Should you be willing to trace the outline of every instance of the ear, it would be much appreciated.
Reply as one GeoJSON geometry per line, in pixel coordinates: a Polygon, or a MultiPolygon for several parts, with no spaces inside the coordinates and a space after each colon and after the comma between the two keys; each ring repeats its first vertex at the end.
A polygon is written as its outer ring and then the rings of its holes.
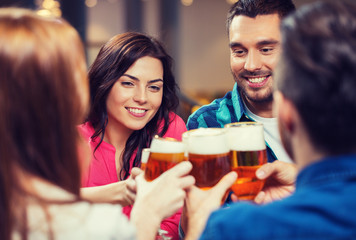
{"type": "Polygon", "coordinates": [[[274,96],[274,109],[273,109],[275,116],[277,116],[280,125],[282,125],[284,129],[291,133],[295,132],[296,122],[297,124],[298,114],[295,105],[288,99],[279,91],[275,91],[274,96]]]}

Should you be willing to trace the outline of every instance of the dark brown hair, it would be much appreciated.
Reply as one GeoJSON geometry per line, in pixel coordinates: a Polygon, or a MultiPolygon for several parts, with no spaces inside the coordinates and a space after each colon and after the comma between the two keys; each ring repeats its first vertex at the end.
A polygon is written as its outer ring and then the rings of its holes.
{"type": "Polygon", "coordinates": [[[356,153],[355,137],[356,133],[355,117],[356,110],[356,3],[349,1],[339,0],[318,2],[301,7],[298,11],[285,19],[282,23],[282,54],[280,63],[276,70],[276,86],[285,96],[295,104],[312,141],[318,150],[330,155],[356,153]]]}
{"type": "Polygon", "coordinates": [[[80,95],[78,85],[82,87],[81,91],[85,93],[88,91],[83,47],[78,34],[68,23],[61,19],[43,18],[28,10],[11,8],[0,10],[0,137],[0,239],[9,240],[15,226],[21,233],[22,237],[26,239],[26,205],[22,205],[28,194],[23,182],[19,177],[19,172],[24,173],[29,176],[37,177],[60,187],[79,197],[80,179],[80,172],[77,153],[77,143],[79,138],[76,127],[84,115],[88,98],[84,94],[80,95]]]}
{"type": "Polygon", "coordinates": [[[277,13],[281,19],[282,19],[289,14],[295,10],[295,7],[292,0],[240,0],[233,4],[228,13],[227,17],[227,21],[226,25],[228,34],[230,27],[232,21],[235,16],[243,15],[254,19],[258,15],[264,15],[273,14],[277,13]]]}

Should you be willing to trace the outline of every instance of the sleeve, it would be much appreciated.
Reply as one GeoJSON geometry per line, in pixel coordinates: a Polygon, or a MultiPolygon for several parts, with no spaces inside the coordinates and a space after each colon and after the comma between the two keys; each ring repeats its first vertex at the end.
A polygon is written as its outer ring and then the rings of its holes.
{"type": "Polygon", "coordinates": [[[136,228],[129,220],[126,216],[121,213],[121,207],[116,206],[109,204],[94,204],[91,208],[90,215],[85,218],[87,222],[86,227],[88,234],[87,239],[92,240],[100,239],[121,240],[132,240],[136,239],[136,228]],[[106,221],[102,221],[103,218],[106,221]]]}
{"type": "Polygon", "coordinates": [[[207,107],[203,106],[196,111],[190,115],[187,121],[187,125],[186,125],[188,130],[196,129],[202,127],[206,128],[208,127],[205,121],[205,117],[204,116],[206,112],[206,108],[207,107]]]}
{"type": "Polygon", "coordinates": [[[182,209],[179,209],[175,214],[170,217],[163,220],[161,224],[161,229],[166,230],[171,238],[173,240],[179,240],[178,229],[178,227],[181,215],[182,209]]]}

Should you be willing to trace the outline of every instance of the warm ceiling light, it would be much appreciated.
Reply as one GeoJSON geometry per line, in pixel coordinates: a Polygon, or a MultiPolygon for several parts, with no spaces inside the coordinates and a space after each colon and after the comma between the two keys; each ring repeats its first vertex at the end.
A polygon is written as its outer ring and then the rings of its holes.
{"type": "Polygon", "coordinates": [[[192,5],[193,1],[194,0],[181,0],[181,2],[184,6],[188,6],[192,5]]]}
{"type": "Polygon", "coordinates": [[[226,3],[233,4],[237,2],[239,1],[237,0],[225,0],[228,2],[226,3]]]}
{"type": "Polygon", "coordinates": [[[38,7],[37,14],[44,16],[54,16],[58,17],[61,16],[62,13],[60,9],[60,4],[58,1],[54,0],[37,0],[36,3],[36,4],[38,7]]]}
{"type": "Polygon", "coordinates": [[[87,7],[93,7],[97,5],[97,0],[85,0],[85,3],[87,7]]]}

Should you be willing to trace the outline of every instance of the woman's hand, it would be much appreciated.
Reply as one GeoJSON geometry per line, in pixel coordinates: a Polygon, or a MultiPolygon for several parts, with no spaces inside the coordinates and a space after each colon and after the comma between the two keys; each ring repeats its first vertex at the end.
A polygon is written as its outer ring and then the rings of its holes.
{"type": "Polygon", "coordinates": [[[137,168],[129,177],[128,179],[118,182],[100,186],[94,187],[81,188],[81,197],[88,200],[95,202],[104,203],[117,203],[124,207],[124,206],[131,205],[134,203],[136,196],[136,184],[135,177],[143,171],[137,168]]]}

